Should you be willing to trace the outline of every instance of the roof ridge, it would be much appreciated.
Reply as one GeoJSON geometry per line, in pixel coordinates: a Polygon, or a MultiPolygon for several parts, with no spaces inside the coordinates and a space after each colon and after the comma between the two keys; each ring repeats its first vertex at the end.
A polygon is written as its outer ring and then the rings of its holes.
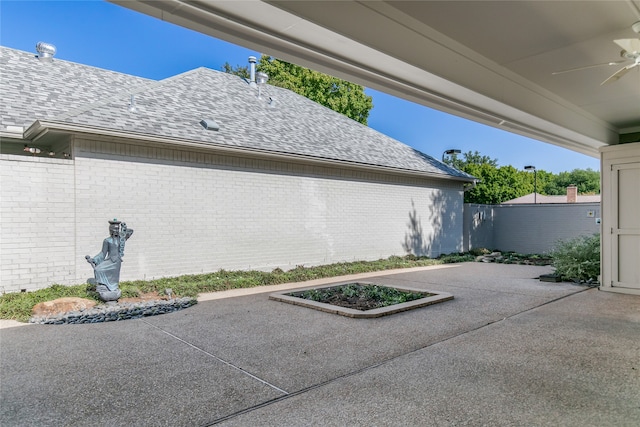
{"type": "MultiPolygon", "coordinates": [[[[194,69],[160,80],[147,83],[136,86],[132,89],[119,91],[107,98],[99,101],[83,105],[74,109],[68,111],[53,118],[54,121],[62,121],[99,107],[104,106],[121,98],[124,94],[135,95],[145,91],[157,88],[170,82],[191,74],[194,74],[204,67],[199,67],[194,69]]],[[[128,75],[125,73],[119,73],[121,74],[128,75]]]]}

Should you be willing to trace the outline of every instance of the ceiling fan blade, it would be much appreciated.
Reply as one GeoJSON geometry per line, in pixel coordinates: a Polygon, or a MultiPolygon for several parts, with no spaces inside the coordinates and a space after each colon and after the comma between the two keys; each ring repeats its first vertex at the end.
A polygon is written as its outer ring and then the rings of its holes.
{"type": "Polygon", "coordinates": [[[604,66],[609,66],[622,64],[623,63],[627,61],[625,60],[618,60],[620,61],[615,61],[604,63],[596,64],[585,66],[568,69],[554,72],[552,72],[552,75],[556,75],[561,74],[592,68],[604,66]]]}
{"type": "Polygon", "coordinates": [[[619,70],[611,76],[601,83],[601,85],[617,81],[618,80],[625,74],[631,70],[633,68],[639,65],[640,65],[640,61],[635,63],[627,66],[619,70]]]}
{"type": "Polygon", "coordinates": [[[614,44],[615,43],[626,51],[631,53],[636,52],[640,52],[640,39],[617,39],[619,40],[614,40],[614,44]]]}

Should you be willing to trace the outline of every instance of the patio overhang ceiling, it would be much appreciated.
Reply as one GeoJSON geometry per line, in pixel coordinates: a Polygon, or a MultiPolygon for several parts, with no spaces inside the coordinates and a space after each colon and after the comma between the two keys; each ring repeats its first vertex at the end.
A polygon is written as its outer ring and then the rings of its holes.
{"type": "Polygon", "coordinates": [[[552,72],[622,60],[615,39],[640,38],[630,27],[640,19],[640,1],[486,1],[296,1],[110,0],[123,6],[227,41],[330,74],[436,109],[596,157],[601,146],[640,140],[640,66],[631,70],[618,81],[601,85],[606,78],[632,61],[612,66],[604,65],[556,75],[552,72]]]}

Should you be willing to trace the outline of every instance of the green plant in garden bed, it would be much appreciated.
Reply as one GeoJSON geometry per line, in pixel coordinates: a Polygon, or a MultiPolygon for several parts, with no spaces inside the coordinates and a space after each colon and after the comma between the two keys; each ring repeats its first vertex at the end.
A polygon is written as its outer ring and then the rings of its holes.
{"type": "Polygon", "coordinates": [[[454,253],[450,254],[442,255],[437,259],[445,263],[454,263],[467,262],[471,262],[475,261],[475,256],[469,253],[454,253]]]}
{"type": "Polygon", "coordinates": [[[404,291],[390,287],[370,284],[351,283],[347,284],[329,287],[290,293],[286,295],[333,305],[361,310],[368,310],[408,302],[427,297],[433,295],[429,293],[413,292],[404,291]]]}
{"type": "Polygon", "coordinates": [[[551,265],[553,261],[552,260],[551,256],[547,255],[535,254],[522,254],[515,252],[504,252],[502,255],[503,259],[500,262],[507,264],[513,264],[536,265],[551,265]]]}
{"type": "MultiPolygon", "coordinates": [[[[339,263],[313,267],[298,266],[287,271],[277,268],[271,272],[253,271],[234,271],[220,270],[214,273],[181,276],[142,281],[126,281],[119,283],[124,297],[134,297],[141,294],[156,292],[163,294],[166,288],[171,288],[175,297],[196,297],[201,293],[295,282],[359,273],[425,266],[454,262],[459,257],[434,259],[424,257],[408,256],[404,257],[394,256],[376,261],[362,261],[339,263]]],[[[78,297],[98,300],[97,296],[85,285],[69,286],[53,285],[48,288],[26,293],[9,293],[0,296],[0,318],[28,321],[34,304],[63,297],[78,297]]]]}

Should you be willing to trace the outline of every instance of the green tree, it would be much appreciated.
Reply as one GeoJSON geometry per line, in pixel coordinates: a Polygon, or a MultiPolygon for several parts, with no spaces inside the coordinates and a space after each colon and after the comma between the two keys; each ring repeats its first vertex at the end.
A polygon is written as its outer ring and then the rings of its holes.
{"type": "MultiPolygon", "coordinates": [[[[361,123],[366,125],[369,113],[373,106],[372,97],[366,95],[362,86],[293,64],[270,57],[266,55],[262,55],[256,66],[256,70],[265,73],[269,76],[269,84],[291,90],[314,101],[361,123]]],[[[223,71],[245,78],[249,78],[249,69],[245,66],[239,66],[233,67],[226,62],[222,67],[223,71]]]]}
{"type": "Polygon", "coordinates": [[[478,178],[480,182],[472,189],[464,193],[464,203],[496,204],[534,192],[535,187],[539,194],[554,195],[566,195],[566,187],[572,184],[577,185],[579,194],[600,194],[600,175],[598,171],[577,169],[570,172],[562,172],[558,175],[542,170],[537,170],[535,174],[527,171],[518,170],[511,166],[498,166],[497,160],[481,154],[477,151],[473,152],[470,151],[459,156],[455,154],[445,159],[446,163],[478,178]]]}
{"type": "Polygon", "coordinates": [[[534,185],[529,182],[526,173],[518,170],[512,166],[506,166],[496,167],[487,163],[478,165],[474,163],[465,167],[465,172],[474,176],[480,180],[474,188],[465,192],[464,197],[464,203],[496,204],[531,193],[534,185]]]}
{"type": "Polygon", "coordinates": [[[518,170],[512,166],[504,166],[498,167],[498,160],[481,154],[477,151],[473,152],[463,153],[462,158],[454,155],[444,161],[449,164],[480,179],[475,187],[465,192],[464,197],[464,203],[498,204],[533,192],[534,186],[533,174],[518,170]]]}
{"type": "Polygon", "coordinates": [[[470,151],[462,154],[462,158],[459,158],[457,154],[452,154],[450,158],[445,158],[445,163],[446,163],[460,170],[464,170],[465,166],[473,164],[478,165],[487,164],[494,167],[498,166],[497,159],[493,159],[488,156],[482,155],[477,151],[472,152],[470,151]]]}
{"type": "Polygon", "coordinates": [[[589,168],[590,169],[575,169],[570,172],[562,172],[555,176],[545,184],[544,189],[545,193],[551,195],[562,195],[566,194],[566,188],[570,185],[576,185],[578,189],[579,194],[600,194],[600,173],[589,168]]]}
{"type": "Polygon", "coordinates": [[[237,65],[236,67],[231,66],[228,62],[225,62],[222,67],[222,71],[226,73],[233,74],[243,78],[248,79],[250,78],[250,73],[249,68],[250,67],[237,65]]]}
{"type": "Polygon", "coordinates": [[[537,170],[536,173],[526,171],[522,171],[527,175],[527,181],[530,185],[530,190],[525,194],[533,193],[535,189],[538,194],[548,195],[546,189],[550,182],[554,179],[555,175],[553,173],[542,170],[537,170]]]}

